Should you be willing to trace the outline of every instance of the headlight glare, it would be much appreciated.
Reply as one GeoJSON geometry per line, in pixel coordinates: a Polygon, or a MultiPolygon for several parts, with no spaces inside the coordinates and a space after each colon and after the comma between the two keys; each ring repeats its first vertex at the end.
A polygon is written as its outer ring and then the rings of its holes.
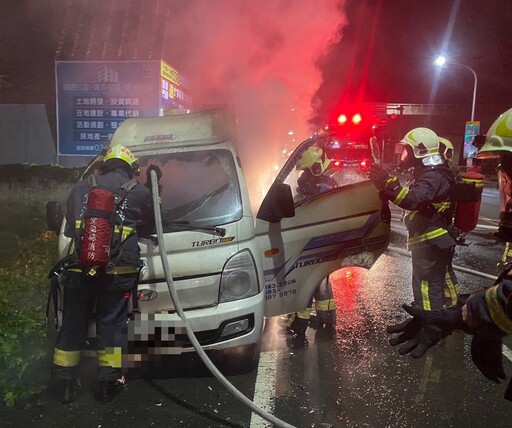
{"type": "Polygon", "coordinates": [[[251,254],[248,250],[243,250],[230,258],[225,265],[222,274],[221,279],[219,301],[221,303],[238,300],[256,295],[259,291],[258,278],[254,261],[251,254]]]}

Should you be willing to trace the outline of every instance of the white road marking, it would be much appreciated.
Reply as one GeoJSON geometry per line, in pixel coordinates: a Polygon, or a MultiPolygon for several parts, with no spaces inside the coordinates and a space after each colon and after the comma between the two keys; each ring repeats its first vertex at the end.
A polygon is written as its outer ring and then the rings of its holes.
{"type": "Polygon", "coordinates": [[[503,345],[502,346],[502,352],[505,357],[510,361],[512,362],[512,351],[507,346],[503,345]]]}
{"type": "MultiPolygon", "coordinates": [[[[254,404],[272,414],[274,413],[275,407],[276,378],[277,370],[278,351],[261,352],[258,368],[258,372],[255,383],[255,387],[253,400],[254,404]]],[[[272,424],[253,412],[251,416],[250,428],[255,428],[272,427],[272,424]]]]}

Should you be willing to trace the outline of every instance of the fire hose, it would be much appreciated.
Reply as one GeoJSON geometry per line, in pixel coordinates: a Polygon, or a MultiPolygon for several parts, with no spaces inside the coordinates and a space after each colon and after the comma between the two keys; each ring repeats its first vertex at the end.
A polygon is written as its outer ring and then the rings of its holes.
{"type": "Polygon", "coordinates": [[[187,319],[175,288],[167,255],[164,239],[158,188],[158,179],[156,171],[152,170],[150,174],[154,208],[154,212],[159,251],[166,279],[167,284],[176,312],[183,322],[188,337],[198,355],[206,366],[215,377],[233,396],[244,404],[252,411],[273,424],[278,427],[289,428],[295,428],[295,427],[267,412],[256,405],[227,380],[226,378],[213,363],[203,349],[196,337],[187,319]]]}
{"type": "MultiPolygon", "coordinates": [[[[497,279],[497,276],[470,269],[455,265],[452,265],[453,269],[459,271],[486,278],[490,279],[494,281],[497,279]]],[[[387,250],[404,256],[411,257],[410,253],[407,251],[399,248],[393,247],[388,246],[387,250]]]]}

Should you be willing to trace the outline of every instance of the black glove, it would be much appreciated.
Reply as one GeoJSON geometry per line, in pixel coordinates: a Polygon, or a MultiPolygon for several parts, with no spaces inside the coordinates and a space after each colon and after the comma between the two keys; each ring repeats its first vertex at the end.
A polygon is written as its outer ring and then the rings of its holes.
{"type": "Polygon", "coordinates": [[[390,333],[401,333],[399,336],[392,338],[389,342],[392,346],[403,345],[398,347],[398,352],[402,355],[409,354],[414,358],[420,358],[429,349],[440,341],[444,337],[447,335],[439,328],[431,324],[424,324],[417,318],[412,318],[400,324],[389,326],[387,330],[390,333]]]}
{"type": "Polygon", "coordinates": [[[386,184],[387,180],[391,178],[388,172],[379,165],[373,164],[368,174],[368,178],[374,183],[378,190],[384,189],[386,184]]]}
{"type": "Polygon", "coordinates": [[[481,373],[488,379],[496,383],[500,383],[500,379],[502,380],[506,379],[502,362],[502,341],[501,337],[476,334],[473,338],[471,344],[471,357],[473,362],[481,373]]]}
{"type": "Polygon", "coordinates": [[[463,322],[462,315],[462,308],[467,295],[465,295],[457,301],[459,302],[455,305],[447,308],[429,311],[423,310],[413,306],[403,305],[403,309],[420,322],[424,324],[430,324],[439,328],[447,335],[451,334],[456,329],[460,329],[469,332],[469,327],[463,322]]]}
{"type": "Polygon", "coordinates": [[[443,338],[449,335],[456,329],[466,329],[462,319],[462,309],[466,296],[464,296],[456,305],[445,309],[430,311],[426,311],[413,306],[403,305],[403,309],[414,317],[400,324],[389,326],[387,330],[389,334],[400,333],[399,336],[393,338],[389,341],[392,346],[403,345],[398,348],[398,352],[402,355],[410,353],[412,357],[417,358],[421,357],[426,351],[436,344],[443,338]]]}
{"type": "MultiPolygon", "coordinates": [[[[147,180],[145,186],[149,188],[150,190],[152,189],[151,180],[151,171],[155,171],[157,175],[157,179],[158,183],[162,176],[162,172],[159,166],[152,164],[150,164],[147,169],[146,172],[146,178],[147,180]]],[[[159,194],[161,193],[162,189],[162,185],[159,183],[158,186],[158,190],[159,194]]]]}

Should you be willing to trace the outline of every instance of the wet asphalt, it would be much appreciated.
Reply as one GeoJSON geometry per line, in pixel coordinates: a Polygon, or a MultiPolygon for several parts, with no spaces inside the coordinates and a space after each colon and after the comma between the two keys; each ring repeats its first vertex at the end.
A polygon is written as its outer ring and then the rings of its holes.
{"type": "MultiPolygon", "coordinates": [[[[258,369],[242,375],[227,377],[237,388],[263,408],[296,427],[512,427],[512,403],[503,399],[507,382],[497,385],[486,379],[472,364],[469,354],[470,337],[455,333],[420,359],[399,355],[388,343],[387,325],[407,318],[399,305],[412,301],[410,258],[392,251],[386,251],[371,269],[347,268],[333,273],[332,279],[337,308],[337,324],[334,330],[321,329],[313,323],[304,338],[291,336],[284,331],[278,318],[269,319],[266,323],[258,369]]],[[[90,359],[82,368],[84,384],[77,401],[69,406],[58,403],[54,392],[50,387],[39,397],[21,407],[1,410],[0,423],[1,427],[122,427],[263,427],[271,425],[246,409],[198,364],[174,360],[166,362],[165,370],[143,377],[130,379],[128,386],[112,403],[99,403],[93,399],[94,366],[90,359]]],[[[490,238],[489,230],[479,230],[468,235],[468,247],[458,247],[453,264],[495,275],[501,271],[495,266],[503,248],[490,238]]],[[[465,273],[457,272],[462,293],[492,284],[492,280],[465,273]]],[[[405,248],[405,236],[399,223],[393,222],[390,247],[405,248]]],[[[512,339],[506,337],[503,360],[508,382],[512,373],[512,339]]]]}

